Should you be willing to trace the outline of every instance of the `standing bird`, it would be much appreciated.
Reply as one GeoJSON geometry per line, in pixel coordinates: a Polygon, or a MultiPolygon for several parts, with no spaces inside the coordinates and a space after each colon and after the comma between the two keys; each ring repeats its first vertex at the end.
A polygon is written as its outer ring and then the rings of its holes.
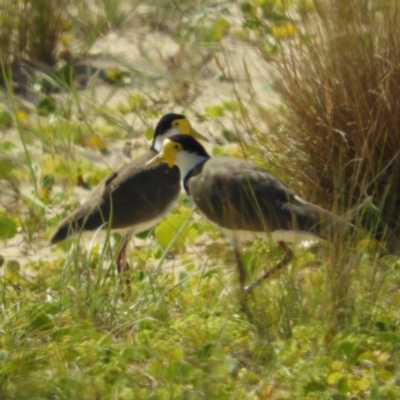
{"type": "Polygon", "coordinates": [[[171,169],[176,166],[180,169],[182,184],[188,196],[206,218],[221,229],[230,239],[236,258],[241,288],[243,296],[276,271],[289,263],[293,255],[291,250],[286,243],[321,239],[332,239],[336,229],[344,228],[350,224],[331,213],[313,204],[303,200],[277,178],[267,171],[242,161],[221,157],[211,157],[197,140],[189,136],[177,135],[164,140],[162,152],[147,163],[148,168],[165,161],[171,169]],[[283,248],[285,254],[282,260],[253,283],[246,287],[246,274],[241,258],[241,242],[259,238],[276,242],[283,248]]]}
{"type": "Polygon", "coordinates": [[[157,124],[151,147],[140,157],[132,161],[118,170],[110,173],[93,191],[89,199],[61,222],[50,240],[51,244],[57,243],[67,238],[73,234],[85,230],[95,230],[99,228],[128,231],[124,237],[122,246],[117,259],[117,266],[118,272],[129,269],[128,264],[124,262],[127,244],[131,236],[151,228],[164,218],[176,203],[180,190],[180,175],[178,167],[170,168],[164,164],[149,169],[145,167],[146,163],[161,151],[163,140],[176,134],[191,135],[199,139],[208,140],[193,129],[189,121],[182,115],[172,113],[163,116],[157,124]]]}

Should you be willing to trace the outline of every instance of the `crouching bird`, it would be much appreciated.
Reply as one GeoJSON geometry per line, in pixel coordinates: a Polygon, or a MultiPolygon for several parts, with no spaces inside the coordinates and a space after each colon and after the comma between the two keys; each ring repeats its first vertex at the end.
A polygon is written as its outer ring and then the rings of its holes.
{"type": "Polygon", "coordinates": [[[117,258],[117,268],[118,272],[129,269],[129,265],[125,261],[126,247],[131,236],[149,229],[156,225],[171,209],[176,203],[180,190],[180,173],[177,167],[170,168],[165,164],[161,164],[152,168],[145,168],[146,163],[159,153],[164,139],[177,134],[190,135],[199,139],[207,140],[192,128],[191,124],[183,115],[170,113],[162,117],[156,127],[154,137],[150,148],[141,156],[118,170],[111,173],[94,189],[89,199],[63,220],[58,226],[50,240],[51,244],[57,243],[78,232],[86,230],[92,231],[101,227],[106,229],[127,231],[117,258]]]}
{"type": "Polygon", "coordinates": [[[211,157],[197,140],[189,136],[177,135],[165,140],[160,154],[147,163],[147,167],[152,167],[164,161],[171,168],[177,166],[180,170],[182,184],[187,194],[198,209],[206,218],[221,229],[230,239],[235,255],[243,297],[273,273],[289,263],[292,258],[292,252],[286,243],[321,239],[332,239],[336,230],[346,228],[349,224],[342,219],[316,205],[303,200],[277,178],[265,170],[238,160],[222,157],[211,157]],[[246,287],[246,274],[241,258],[241,242],[259,238],[276,242],[283,248],[285,254],[282,260],[253,283],[246,287]]]}

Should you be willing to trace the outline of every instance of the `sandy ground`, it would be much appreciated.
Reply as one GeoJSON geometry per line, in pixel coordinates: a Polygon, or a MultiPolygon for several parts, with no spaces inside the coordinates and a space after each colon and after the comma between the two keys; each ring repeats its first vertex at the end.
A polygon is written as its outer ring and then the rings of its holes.
{"type": "MultiPolygon", "coordinates": [[[[231,38],[227,38],[219,45],[211,46],[181,47],[168,36],[162,33],[126,29],[122,32],[111,32],[97,41],[82,64],[104,69],[115,67],[126,69],[131,72],[131,80],[128,85],[118,90],[113,86],[99,79],[93,88],[79,92],[83,102],[85,98],[100,105],[105,104],[111,108],[126,100],[128,94],[132,92],[141,92],[150,98],[160,102],[165,112],[184,112],[196,128],[210,138],[210,143],[206,145],[210,151],[216,142],[221,143],[221,122],[225,128],[235,130],[229,118],[222,118],[216,123],[211,121],[199,123],[197,118],[207,105],[218,104],[227,99],[233,99],[235,91],[240,94],[241,99],[245,104],[255,92],[264,106],[275,104],[279,101],[271,88],[271,75],[273,68],[260,58],[254,48],[231,38]],[[172,104],[172,97],[188,107],[176,106],[170,109],[168,104],[172,104]],[[252,84],[251,91],[248,84],[250,76],[252,84]]],[[[0,242],[0,254],[7,260],[16,260],[23,266],[30,262],[36,262],[44,259],[49,261],[59,259],[62,250],[50,246],[40,232],[28,243],[22,234],[18,234],[11,240],[0,242]]],[[[105,155],[85,149],[77,149],[81,155],[97,165],[115,169],[130,160],[121,154],[125,141],[116,141],[108,145],[109,154],[105,155]]],[[[146,126],[134,116],[127,114],[126,123],[134,125],[139,137],[131,139],[137,154],[149,145],[140,134],[146,126]]],[[[77,187],[71,195],[77,203],[83,201],[91,193],[77,187]]],[[[16,96],[16,100],[29,109],[34,109],[34,96],[16,96]]],[[[32,144],[29,148],[33,160],[43,154],[40,146],[32,144]]],[[[6,185],[2,185],[0,199],[9,202],[13,200],[6,185]]],[[[7,139],[19,144],[18,132],[8,130],[7,139]]],[[[60,103],[65,101],[65,95],[59,93],[54,95],[60,103]]],[[[87,234],[83,240],[85,246],[89,246],[92,236],[87,234]]],[[[195,256],[199,252],[199,248],[193,246],[187,250],[195,256]]],[[[239,23],[239,15],[232,15],[232,26],[239,23]]],[[[0,93],[0,102],[7,104],[7,97],[0,93]]],[[[206,239],[199,240],[198,246],[206,245],[206,239]]],[[[136,238],[135,245],[147,245],[136,238]]],[[[23,158],[20,146],[15,151],[23,158]]],[[[49,209],[49,215],[58,211],[49,209]]],[[[169,261],[170,266],[177,263],[169,261]]],[[[259,118],[255,114],[250,118],[259,118]]],[[[55,191],[63,189],[56,187],[55,191]]]]}

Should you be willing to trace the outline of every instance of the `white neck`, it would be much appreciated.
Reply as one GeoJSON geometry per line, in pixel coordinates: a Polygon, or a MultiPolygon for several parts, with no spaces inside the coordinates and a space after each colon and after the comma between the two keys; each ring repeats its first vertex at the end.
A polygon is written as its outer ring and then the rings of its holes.
{"type": "Polygon", "coordinates": [[[181,179],[182,183],[183,183],[187,175],[195,166],[204,161],[208,159],[208,157],[197,155],[197,154],[182,150],[183,151],[179,151],[176,155],[175,164],[179,167],[181,176],[181,179]]]}
{"type": "Polygon", "coordinates": [[[177,128],[172,128],[170,129],[161,135],[159,135],[155,138],[154,145],[155,150],[159,153],[161,152],[164,140],[174,135],[181,134],[180,130],[177,128]]]}

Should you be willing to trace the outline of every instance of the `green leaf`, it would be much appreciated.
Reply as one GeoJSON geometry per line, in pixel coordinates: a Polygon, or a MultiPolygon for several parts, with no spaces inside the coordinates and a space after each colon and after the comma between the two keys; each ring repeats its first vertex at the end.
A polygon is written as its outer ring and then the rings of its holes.
{"type": "Polygon", "coordinates": [[[239,375],[240,381],[247,385],[254,385],[258,383],[260,379],[254,372],[243,369],[240,373],[239,375]]]}
{"type": "Polygon", "coordinates": [[[304,392],[307,394],[311,392],[324,392],[327,388],[326,383],[322,381],[315,380],[311,380],[303,386],[304,392]]]}
{"type": "Polygon", "coordinates": [[[153,140],[154,135],[154,131],[150,128],[147,128],[145,132],[145,138],[149,141],[153,140]]]}
{"type": "Polygon", "coordinates": [[[11,275],[18,276],[20,272],[21,267],[18,261],[14,259],[7,261],[6,268],[7,272],[11,275]]]}
{"type": "Polygon", "coordinates": [[[0,216],[0,239],[6,240],[11,238],[15,236],[17,232],[17,226],[14,220],[9,217],[5,216],[0,216]]]}
{"type": "Polygon", "coordinates": [[[244,267],[248,273],[252,275],[261,267],[264,260],[260,257],[259,256],[256,249],[252,249],[246,251],[242,253],[242,260],[244,267]]]}
{"type": "Polygon", "coordinates": [[[230,155],[229,154],[226,150],[225,148],[221,147],[214,147],[212,151],[212,155],[215,156],[221,156],[225,157],[230,155]]]}
{"type": "Polygon", "coordinates": [[[72,86],[73,83],[75,78],[75,72],[74,68],[70,63],[66,62],[62,62],[57,69],[54,74],[54,78],[59,82],[67,85],[68,86],[72,86]]]}
{"type": "Polygon", "coordinates": [[[50,114],[55,112],[57,107],[56,101],[53,97],[49,96],[47,96],[40,100],[37,106],[37,110],[39,115],[42,116],[46,116],[50,114]]]}
{"type": "Polygon", "coordinates": [[[340,393],[345,394],[349,392],[350,390],[348,379],[346,376],[342,376],[338,379],[337,384],[337,388],[339,392],[340,393]]]}
{"type": "Polygon", "coordinates": [[[146,110],[147,108],[147,100],[145,96],[140,93],[134,93],[132,94],[131,94],[128,100],[130,109],[132,111],[136,111],[146,110]]]}
{"type": "Polygon", "coordinates": [[[169,246],[171,242],[177,234],[180,231],[171,250],[173,250],[177,248],[184,243],[184,241],[188,238],[191,228],[189,224],[185,224],[190,214],[189,210],[178,214],[172,214],[162,222],[161,222],[155,230],[155,235],[156,239],[161,246],[165,249],[169,246]]]}
{"type": "Polygon", "coordinates": [[[106,70],[106,81],[113,84],[118,85],[124,85],[129,77],[129,73],[127,71],[123,71],[117,68],[113,68],[113,69],[106,70]]]}
{"type": "Polygon", "coordinates": [[[213,106],[208,106],[204,107],[204,110],[206,114],[210,117],[222,117],[224,114],[224,110],[222,106],[218,105],[211,105],[213,106]]]}
{"type": "Polygon", "coordinates": [[[172,360],[165,368],[165,375],[167,379],[173,382],[179,382],[183,380],[188,379],[195,371],[197,368],[184,361],[178,360],[172,360]]]}
{"type": "Polygon", "coordinates": [[[6,351],[8,350],[0,350],[0,365],[4,364],[6,361],[10,359],[10,352],[6,351]]]}
{"type": "Polygon", "coordinates": [[[141,232],[135,235],[135,237],[136,237],[143,240],[146,239],[151,236],[152,233],[154,228],[151,228],[143,232],[141,232]]]}
{"type": "Polygon", "coordinates": [[[383,342],[396,344],[400,342],[400,336],[393,332],[379,332],[375,334],[377,335],[376,336],[383,342]]]}
{"type": "Polygon", "coordinates": [[[42,178],[41,183],[41,188],[46,189],[50,191],[53,187],[55,182],[55,179],[53,174],[47,174],[42,178]]]}
{"type": "Polygon", "coordinates": [[[16,147],[15,143],[14,143],[10,141],[5,141],[0,144],[0,150],[6,152],[15,148],[16,147]]]}
{"type": "Polygon", "coordinates": [[[237,137],[234,131],[228,129],[224,129],[222,132],[223,135],[225,139],[226,139],[230,142],[235,142],[237,141],[237,137]]]}
{"type": "Polygon", "coordinates": [[[32,328],[40,330],[51,328],[53,324],[53,321],[50,315],[43,312],[36,312],[30,316],[30,324],[32,328]]]}
{"type": "Polygon", "coordinates": [[[33,306],[28,315],[30,326],[34,329],[41,330],[45,330],[53,327],[53,315],[57,314],[58,308],[55,304],[44,303],[33,306]]]}
{"type": "Polygon", "coordinates": [[[255,7],[253,7],[249,2],[245,2],[240,4],[240,8],[242,12],[242,13],[247,14],[255,15],[256,14],[255,7]]]}
{"type": "Polygon", "coordinates": [[[211,356],[214,345],[211,343],[206,343],[198,350],[198,354],[199,359],[203,360],[203,361],[208,359],[211,356]]]}
{"type": "Polygon", "coordinates": [[[349,341],[344,341],[339,345],[338,350],[339,354],[346,357],[346,358],[351,360],[357,357],[359,350],[358,346],[354,343],[349,341]]]}
{"type": "Polygon", "coordinates": [[[11,127],[13,120],[12,116],[8,111],[3,109],[4,110],[0,110],[0,127],[4,129],[7,128],[11,127]]]}
{"type": "Polygon", "coordinates": [[[0,159],[0,179],[8,179],[11,175],[13,168],[14,170],[14,165],[12,161],[8,159],[4,158],[5,159],[0,159]]]}
{"type": "Polygon", "coordinates": [[[222,103],[223,104],[223,108],[233,113],[236,112],[240,111],[241,108],[239,102],[235,100],[227,100],[222,103]]]}
{"type": "Polygon", "coordinates": [[[205,29],[203,31],[203,41],[208,42],[215,43],[220,42],[223,37],[227,35],[230,29],[230,23],[225,19],[221,17],[218,17],[214,22],[211,28],[205,29]]]}

